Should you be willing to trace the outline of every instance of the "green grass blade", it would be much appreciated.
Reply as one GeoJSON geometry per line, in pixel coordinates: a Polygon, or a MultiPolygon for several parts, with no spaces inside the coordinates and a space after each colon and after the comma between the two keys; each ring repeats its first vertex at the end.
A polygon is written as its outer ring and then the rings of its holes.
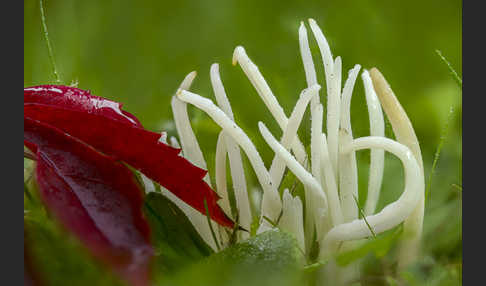
{"type": "Polygon", "coordinates": [[[59,73],[58,73],[51,44],[49,38],[44,9],[43,0],[39,0],[40,4],[40,9],[42,26],[43,30],[44,37],[46,41],[50,60],[53,67],[53,71],[56,79],[56,82],[60,84],[62,82],[59,73]]]}
{"type": "Polygon", "coordinates": [[[435,172],[436,167],[439,159],[442,148],[448,133],[450,123],[452,120],[452,116],[455,110],[451,107],[446,123],[441,133],[441,136],[439,144],[434,155],[434,159],[429,176],[427,182],[427,184],[425,192],[425,201],[429,200],[431,194],[430,189],[431,191],[431,186],[432,178],[435,172]]]}
{"type": "Polygon", "coordinates": [[[269,223],[274,227],[277,227],[277,223],[272,221],[271,219],[266,216],[263,216],[263,219],[267,221],[269,223]]]}
{"type": "Polygon", "coordinates": [[[449,61],[443,56],[440,50],[436,50],[436,52],[444,63],[446,64],[451,74],[456,82],[461,89],[462,87],[462,80],[458,75],[457,73],[451,65],[449,61]]]}
{"type": "Polygon", "coordinates": [[[372,234],[374,238],[376,238],[376,234],[375,233],[369,224],[363,211],[361,207],[360,207],[357,199],[356,196],[353,195],[353,197],[355,201],[361,217],[363,218],[367,226],[372,234]]]}

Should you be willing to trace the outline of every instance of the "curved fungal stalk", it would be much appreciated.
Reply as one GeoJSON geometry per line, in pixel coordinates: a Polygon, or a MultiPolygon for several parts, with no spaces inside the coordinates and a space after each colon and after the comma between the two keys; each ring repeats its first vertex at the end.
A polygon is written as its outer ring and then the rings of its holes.
{"type": "Polygon", "coordinates": [[[328,146],[331,163],[336,177],[336,181],[338,181],[338,158],[339,130],[341,97],[340,93],[341,79],[341,71],[342,65],[340,57],[337,57],[333,66],[333,70],[330,75],[331,80],[330,81],[328,89],[327,108],[327,118],[326,125],[329,142],[328,146]]]}
{"type": "MultiPolygon", "coordinates": [[[[420,170],[423,177],[423,163],[419,143],[410,120],[405,111],[396,97],[388,83],[378,69],[372,67],[370,74],[376,93],[387,116],[392,126],[393,130],[398,142],[402,143],[408,147],[418,162],[420,170]]],[[[411,216],[404,222],[404,238],[401,247],[399,257],[399,268],[403,269],[417,257],[420,245],[420,240],[422,232],[424,211],[424,186],[420,191],[420,200],[411,216]]]]}
{"type": "MultiPolygon", "coordinates": [[[[370,215],[374,213],[378,202],[383,177],[384,167],[384,150],[372,149],[370,157],[370,163],[367,198],[364,209],[365,215],[370,215]]],[[[362,78],[365,91],[366,101],[368,110],[370,126],[370,136],[376,136],[385,137],[385,130],[383,113],[379,100],[373,87],[373,84],[367,70],[362,73],[362,78]]]]}
{"type": "MultiPolygon", "coordinates": [[[[258,68],[250,59],[247,55],[245,50],[241,45],[235,48],[233,55],[233,65],[239,63],[242,69],[256,90],[258,94],[262,99],[274,118],[275,118],[282,130],[285,130],[288,123],[288,119],[283,110],[258,68]]],[[[292,149],[301,164],[305,161],[306,157],[305,149],[297,136],[292,143],[292,149]]]]}
{"type": "MultiPolygon", "coordinates": [[[[288,150],[290,146],[293,141],[297,136],[297,131],[299,127],[303,117],[305,111],[309,101],[317,95],[320,89],[319,85],[315,84],[307,89],[304,89],[301,94],[288,121],[286,128],[284,131],[280,142],[283,147],[288,150]]],[[[276,154],[272,162],[270,170],[270,174],[274,183],[275,187],[279,186],[283,176],[285,169],[285,165],[282,159],[276,154]]]]}
{"type": "MultiPolygon", "coordinates": [[[[308,87],[317,84],[317,78],[315,69],[314,64],[308,42],[307,31],[302,20],[299,29],[299,45],[303,64],[307,83],[308,87]]],[[[312,99],[311,104],[311,111],[319,104],[320,100],[319,96],[317,96],[312,99]]]]}
{"type": "MultiPolygon", "coordinates": [[[[338,168],[339,172],[339,185],[343,216],[344,221],[347,222],[356,219],[358,216],[358,207],[356,203],[356,198],[358,198],[358,184],[356,159],[355,152],[344,153],[340,151],[338,168]]],[[[340,149],[352,142],[353,138],[351,126],[350,116],[351,98],[355,82],[360,69],[360,65],[355,65],[355,67],[349,71],[349,75],[342,92],[340,120],[340,128],[339,135],[340,149]]]]}
{"type": "Polygon", "coordinates": [[[335,72],[333,57],[328,43],[322,31],[315,21],[314,19],[309,19],[309,24],[316,40],[319,48],[324,66],[326,81],[327,91],[328,95],[330,94],[331,80],[331,74],[335,72]]]}
{"type": "MultiPolygon", "coordinates": [[[[321,176],[321,161],[320,156],[321,150],[320,146],[322,145],[321,138],[322,130],[323,110],[323,106],[319,103],[311,112],[311,170],[312,174],[321,186],[321,189],[324,189],[323,184],[323,180],[321,176]]],[[[306,231],[307,245],[311,247],[313,236],[314,228],[312,220],[307,220],[305,226],[306,231]]],[[[311,212],[313,202],[310,200],[305,200],[306,210],[306,216],[311,217],[312,210],[311,212]]],[[[306,190],[308,187],[304,189],[306,190]]]]}
{"type": "MultiPolygon", "coordinates": [[[[240,150],[236,142],[230,136],[224,135],[224,144],[225,144],[229,159],[231,176],[233,181],[234,192],[238,213],[239,223],[244,229],[249,229],[252,221],[252,216],[249,201],[246,182],[240,150]]],[[[234,116],[222,82],[220,77],[218,64],[213,64],[210,69],[210,76],[213,89],[217,102],[223,111],[227,114],[230,119],[234,121],[234,116]]],[[[226,172],[226,163],[221,166],[226,172]]],[[[224,195],[227,199],[228,194],[225,190],[224,195]]],[[[248,233],[243,233],[242,236],[247,237],[248,233]]],[[[229,204],[229,200],[223,204],[229,204]]],[[[215,170],[219,170],[217,166],[215,170]]]]}
{"type": "Polygon", "coordinates": [[[312,212],[318,240],[319,240],[323,233],[323,229],[328,208],[327,199],[320,185],[314,177],[300,164],[297,161],[274,137],[263,123],[259,122],[259,129],[263,137],[275,153],[279,155],[284,160],[288,167],[307,188],[306,197],[309,198],[312,203],[312,212]]]}
{"type": "Polygon", "coordinates": [[[276,222],[282,208],[282,204],[277,190],[271,180],[270,174],[264,165],[263,161],[254,145],[242,129],[238,126],[219,108],[210,100],[188,91],[184,90],[178,90],[176,96],[183,101],[191,104],[202,110],[206,113],[230,136],[237,142],[247,155],[259,181],[263,189],[263,196],[262,200],[260,226],[258,232],[262,232],[271,228],[271,224],[262,218],[265,217],[276,222]]]}
{"type": "Polygon", "coordinates": [[[321,176],[321,156],[322,136],[321,138],[322,131],[323,111],[323,107],[321,104],[317,104],[311,114],[311,166],[312,174],[316,179],[321,186],[323,183],[321,176]]]}
{"type": "MultiPolygon", "coordinates": [[[[358,201],[359,197],[358,192],[358,180],[356,156],[355,152],[338,153],[338,163],[339,185],[342,208],[343,218],[344,222],[348,222],[358,218],[358,201]]],[[[344,85],[342,92],[340,110],[340,119],[339,142],[339,152],[343,147],[352,142],[353,136],[351,125],[351,100],[354,87],[361,66],[357,64],[348,72],[348,77],[344,85]]],[[[339,279],[341,282],[344,277],[351,279],[357,277],[360,260],[357,260],[346,267],[337,271],[339,279]]],[[[344,247],[349,247],[349,245],[344,245],[344,247]]]]}
{"type": "MultiPolygon", "coordinates": [[[[187,104],[173,96],[171,103],[175,125],[181,142],[183,157],[190,161],[201,168],[207,169],[207,166],[195,135],[190,124],[190,122],[187,111],[187,104]]],[[[175,196],[165,188],[161,187],[161,193],[178,206],[185,214],[206,243],[214,250],[218,250],[217,245],[221,245],[222,242],[216,237],[218,240],[216,244],[211,233],[211,230],[207,222],[207,217],[194,209],[184,202],[175,196]]],[[[189,89],[197,74],[195,70],[186,76],[178,88],[182,89],[189,89]]],[[[209,172],[203,179],[211,186],[209,172]]],[[[179,146],[179,143],[175,137],[171,137],[171,143],[179,146]]],[[[214,229],[219,229],[218,225],[212,221],[211,222],[214,229]]]]}
{"type": "Polygon", "coordinates": [[[230,203],[227,190],[226,171],[226,155],[228,151],[224,132],[220,132],[218,136],[216,147],[215,162],[215,175],[216,191],[221,198],[221,199],[218,203],[228,217],[232,218],[232,215],[230,203]]]}
{"type": "MultiPolygon", "coordinates": [[[[317,97],[320,89],[319,85],[315,84],[302,92],[288,121],[287,127],[285,129],[281,139],[281,145],[288,150],[292,141],[297,137],[297,132],[309,101],[317,97]]],[[[285,165],[283,160],[276,154],[273,159],[270,171],[271,177],[277,189],[280,184],[285,170],[285,165]]],[[[305,229],[306,244],[309,248],[312,244],[312,239],[314,231],[314,224],[312,219],[306,220],[305,229]]],[[[306,208],[306,217],[312,217],[312,200],[305,200],[306,208]]],[[[307,188],[305,185],[304,188],[307,192],[307,188]]],[[[320,126],[322,127],[322,122],[320,126]]]]}
{"type": "Polygon", "coordinates": [[[343,216],[342,212],[340,199],[339,197],[337,184],[335,178],[329,157],[327,141],[325,133],[320,135],[322,136],[321,143],[322,143],[320,156],[322,169],[327,192],[327,196],[329,203],[330,214],[332,223],[332,227],[343,223],[343,216]]]}
{"type": "MultiPolygon", "coordinates": [[[[321,150],[320,134],[322,133],[323,113],[323,108],[320,102],[319,93],[317,96],[313,97],[311,101],[311,161],[312,175],[322,184],[320,172],[320,154],[321,150]]],[[[301,22],[299,29],[299,43],[300,51],[305,73],[307,84],[309,87],[318,83],[314,64],[308,42],[307,31],[303,22],[301,22]]]]}
{"type": "Polygon", "coordinates": [[[329,141],[329,153],[333,169],[336,177],[338,174],[338,161],[337,157],[338,153],[338,138],[339,124],[340,100],[341,78],[341,57],[337,57],[333,61],[331,50],[325,36],[324,35],[314,19],[309,19],[309,24],[319,47],[321,54],[322,61],[324,65],[324,71],[326,78],[327,100],[327,118],[326,122],[327,126],[327,134],[330,136],[329,141]]]}
{"type": "Polygon", "coordinates": [[[324,238],[321,244],[320,258],[324,258],[336,251],[339,242],[344,241],[356,240],[372,236],[371,229],[375,233],[380,233],[396,226],[405,220],[414,210],[418,202],[420,201],[421,191],[424,187],[424,177],[422,172],[416,159],[409,148],[402,144],[387,138],[370,136],[356,139],[350,144],[341,150],[343,153],[372,148],[381,148],[397,156],[402,162],[405,172],[405,188],[402,194],[398,200],[388,205],[377,214],[368,216],[364,219],[357,219],[350,222],[339,225],[331,229],[324,238]]]}
{"type": "MultiPolygon", "coordinates": [[[[328,43],[321,30],[313,19],[308,19],[311,29],[318,44],[324,66],[327,95],[327,105],[328,109],[326,122],[327,126],[327,132],[333,135],[330,140],[330,158],[333,171],[331,173],[335,176],[334,181],[337,181],[338,169],[338,139],[340,103],[341,69],[341,58],[337,57],[334,62],[328,43]]],[[[312,120],[311,135],[311,154],[312,172],[322,185],[322,181],[320,174],[320,154],[321,150],[317,146],[322,143],[319,136],[316,135],[322,132],[322,119],[319,119],[319,113],[316,112],[315,101],[311,101],[311,116],[312,120]]],[[[299,46],[306,76],[307,85],[317,82],[314,65],[308,42],[306,29],[302,22],[299,31],[299,46]]],[[[308,241],[313,234],[309,229],[309,225],[312,225],[310,221],[306,221],[306,234],[308,241]]],[[[306,214],[308,207],[310,203],[306,201],[306,214]]]]}
{"type": "MultiPolygon", "coordinates": [[[[203,169],[207,170],[207,165],[202,152],[200,148],[196,137],[192,129],[187,111],[187,104],[177,99],[177,97],[173,97],[171,103],[176,129],[180,139],[185,158],[195,165],[203,169]]],[[[181,84],[179,89],[189,89],[197,73],[194,71],[187,75],[181,84]]],[[[209,174],[205,175],[204,179],[209,186],[211,186],[209,174]]]]}

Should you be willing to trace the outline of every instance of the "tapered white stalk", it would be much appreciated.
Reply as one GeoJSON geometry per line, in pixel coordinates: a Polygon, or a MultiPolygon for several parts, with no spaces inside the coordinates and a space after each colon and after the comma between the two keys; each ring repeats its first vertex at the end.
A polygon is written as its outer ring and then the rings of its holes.
{"type": "Polygon", "coordinates": [[[327,140],[325,134],[321,134],[321,153],[320,151],[321,159],[321,168],[324,175],[324,179],[326,187],[326,192],[329,204],[330,214],[333,227],[342,223],[343,223],[343,217],[339,195],[337,185],[329,157],[327,140]]]}
{"type": "MultiPolygon", "coordinates": [[[[318,95],[311,100],[311,156],[312,163],[311,161],[312,174],[322,186],[320,171],[320,157],[321,147],[320,149],[321,141],[320,143],[321,138],[323,118],[323,108],[320,104],[320,99],[318,95]]],[[[299,30],[299,45],[307,82],[308,86],[317,84],[317,79],[314,64],[308,42],[307,31],[303,22],[302,21],[299,30]]]]}
{"type": "Polygon", "coordinates": [[[259,182],[263,189],[262,207],[261,214],[261,223],[258,232],[261,232],[271,228],[271,226],[263,217],[263,215],[273,221],[277,221],[279,215],[282,207],[278,192],[274,185],[272,183],[270,175],[264,165],[263,161],[255,147],[251,141],[241,128],[234,123],[229,117],[210,100],[188,91],[184,90],[179,90],[177,93],[178,98],[185,102],[192,104],[206,113],[230,136],[236,141],[247,155],[259,181],[259,182]]]}
{"type": "MultiPolygon", "coordinates": [[[[299,127],[309,101],[317,95],[320,88],[320,86],[316,84],[307,89],[304,89],[301,94],[288,121],[288,123],[283,133],[281,140],[281,145],[288,150],[290,147],[293,141],[297,136],[297,131],[299,127]]],[[[271,165],[270,172],[273,181],[276,188],[280,185],[285,169],[285,163],[279,156],[275,155],[271,165]]]]}
{"type": "Polygon", "coordinates": [[[335,86],[334,90],[335,90],[341,99],[342,95],[341,93],[342,79],[342,60],[340,56],[338,56],[335,58],[334,65],[334,86],[335,86]]]}
{"type": "MultiPolygon", "coordinates": [[[[402,143],[408,147],[417,160],[423,176],[423,164],[420,147],[412,125],[405,111],[394,94],[389,85],[383,76],[375,67],[370,70],[370,76],[372,80],[374,88],[384,110],[392,126],[393,130],[398,142],[402,143]]],[[[404,231],[402,244],[400,248],[399,261],[399,268],[403,269],[416,259],[419,251],[423,224],[424,208],[424,187],[420,191],[420,199],[412,215],[404,222],[404,231]]]]}
{"type": "MultiPolygon", "coordinates": [[[[314,64],[308,42],[307,31],[303,22],[301,22],[299,29],[299,43],[300,51],[305,73],[306,80],[308,87],[313,86],[311,85],[317,84],[317,79],[314,64]]],[[[311,112],[320,101],[318,95],[311,100],[311,112]]]]}
{"type": "Polygon", "coordinates": [[[338,181],[338,175],[339,171],[338,166],[338,157],[339,135],[340,107],[341,103],[340,93],[341,79],[341,68],[342,66],[340,57],[337,57],[333,67],[335,67],[330,75],[331,80],[329,84],[327,102],[327,119],[326,123],[328,140],[328,146],[331,163],[334,173],[336,177],[336,181],[338,181]]]}
{"type": "MultiPolygon", "coordinates": [[[[217,247],[207,222],[206,216],[197,211],[173,194],[166,189],[161,186],[160,185],[161,193],[165,196],[180,208],[194,226],[203,239],[212,249],[216,251],[217,247]]],[[[159,141],[166,144],[167,144],[167,134],[163,131],[159,141]]],[[[145,184],[145,179],[149,180],[153,189],[155,192],[155,187],[153,182],[142,174],[142,178],[145,184]]],[[[176,137],[171,137],[171,141],[176,145],[172,147],[177,147],[178,143],[176,137]]],[[[219,229],[219,225],[212,221],[211,222],[214,229],[219,229]]],[[[221,244],[224,240],[219,236],[217,236],[218,244],[221,244]]],[[[186,86],[188,89],[189,87],[187,84],[186,86]]]]}
{"type": "Polygon", "coordinates": [[[221,207],[227,216],[234,219],[232,215],[230,203],[227,190],[226,169],[226,163],[227,145],[225,141],[225,135],[223,131],[218,134],[216,149],[215,162],[215,175],[216,191],[221,198],[218,203],[221,207]]]}
{"type": "Polygon", "coordinates": [[[415,207],[420,200],[421,192],[424,186],[424,178],[418,163],[416,159],[408,147],[390,139],[382,137],[369,136],[356,139],[341,151],[345,153],[370,148],[381,148],[397,156],[402,162],[405,172],[405,188],[402,194],[398,200],[388,205],[375,215],[366,216],[366,221],[363,219],[357,219],[350,222],[339,225],[331,229],[324,238],[321,244],[320,258],[325,259],[334,253],[337,249],[339,242],[360,239],[372,236],[368,223],[374,233],[380,233],[396,226],[405,220],[413,212],[415,207]]]}
{"type": "MultiPolygon", "coordinates": [[[[302,21],[299,30],[299,46],[305,74],[307,84],[309,87],[317,83],[317,78],[313,60],[308,41],[307,31],[303,22],[302,21]]],[[[311,99],[311,117],[312,123],[311,148],[311,167],[312,173],[321,184],[320,176],[316,176],[319,172],[320,163],[316,163],[315,157],[316,159],[320,150],[315,148],[319,143],[316,139],[315,132],[320,129],[319,134],[322,132],[322,114],[316,114],[317,105],[319,104],[320,100],[319,94],[311,99]]],[[[314,232],[314,222],[310,219],[305,219],[305,239],[307,248],[306,251],[308,253],[313,242],[314,232]]],[[[306,218],[311,217],[312,212],[313,202],[306,198],[305,203],[305,213],[306,218]]],[[[308,187],[304,188],[308,190],[308,187]]],[[[327,84],[326,87],[328,89],[327,84]]]]}
{"type": "Polygon", "coordinates": [[[305,249],[304,233],[303,224],[303,208],[301,200],[298,196],[292,197],[288,189],[285,189],[283,195],[283,208],[282,217],[280,218],[279,225],[280,228],[294,235],[297,241],[299,247],[303,252],[305,249]]]}
{"type": "MultiPolygon", "coordinates": [[[[231,177],[232,175],[233,187],[237,209],[239,213],[239,224],[245,229],[249,230],[252,222],[252,216],[249,201],[246,182],[240,150],[236,142],[229,136],[224,136],[224,139],[229,158],[231,177]]],[[[213,64],[210,69],[210,76],[217,103],[230,119],[234,121],[234,116],[222,82],[220,77],[218,64],[213,64]]],[[[249,234],[245,232],[241,234],[245,239],[249,234]]]]}
{"type": "MultiPolygon", "coordinates": [[[[358,207],[356,201],[358,197],[358,184],[356,159],[355,152],[344,153],[340,151],[338,164],[339,172],[339,188],[344,222],[348,222],[358,218],[358,207]]],[[[352,142],[353,136],[351,127],[350,112],[352,94],[358,73],[360,69],[360,65],[355,65],[355,67],[349,71],[347,80],[343,89],[341,103],[340,122],[339,139],[340,149],[352,142]]]]}
{"type": "MultiPolygon", "coordinates": [[[[281,141],[282,146],[288,150],[293,139],[297,137],[297,130],[303,117],[308,102],[317,96],[320,88],[320,85],[315,84],[302,92],[288,122],[287,127],[284,131],[281,141]]],[[[312,217],[313,201],[311,200],[305,200],[305,216],[312,219],[305,219],[305,245],[309,248],[305,251],[309,251],[312,244],[313,235],[315,231],[314,224],[312,217]]],[[[277,188],[280,184],[285,170],[285,164],[282,158],[276,154],[275,155],[270,170],[271,177],[277,188]]],[[[308,192],[307,187],[303,186],[307,193],[308,192]]]]}
{"type": "MultiPolygon", "coordinates": [[[[322,191],[323,181],[321,177],[321,160],[320,155],[322,142],[321,142],[323,111],[323,106],[319,103],[311,112],[311,171],[313,176],[321,187],[322,191]]],[[[314,223],[310,220],[306,220],[305,224],[306,236],[306,243],[310,247],[314,237],[313,233],[314,227],[314,223]]],[[[310,217],[312,213],[311,209],[315,208],[313,200],[306,198],[305,202],[306,210],[306,217],[310,217]]],[[[320,235],[318,232],[318,236],[321,236],[327,230],[324,224],[320,229],[320,235]]],[[[328,227],[332,222],[328,223],[329,219],[328,218],[326,222],[328,227]]],[[[308,248],[307,251],[311,251],[308,248]]]]}
{"type": "MultiPolygon", "coordinates": [[[[323,181],[321,177],[321,160],[320,156],[322,143],[321,141],[323,114],[323,107],[320,103],[315,106],[313,110],[311,110],[311,149],[310,147],[311,155],[311,170],[312,174],[317,181],[319,185],[323,188],[323,181]]],[[[308,247],[307,252],[308,254],[310,250],[310,246],[312,246],[314,235],[314,224],[312,220],[306,219],[305,225],[306,235],[306,243],[308,247]]],[[[305,211],[306,217],[310,217],[312,213],[311,209],[314,208],[314,202],[306,197],[305,204],[306,208],[305,211]]],[[[326,227],[323,226],[320,231],[323,232],[327,231],[332,222],[330,222],[328,217],[326,223],[327,223],[326,227]]],[[[319,236],[324,234],[322,232],[319,236]]]]}
{"type": "Polygon", "coordinates": [[[288,167],[302,183],[306,186],[309,191],[305,194],[308,199],[312,200],[313,212],[313,217],[316,228],[317,239],[320,239],[323,233],[323,228],[325,224],[325,219],[328,208],[327,199],[320,185],[314,177],[300,164],[297,161],[274,137],[263,123],[259,122],[259,129],[263,137],[272,150],[284,160],[288,167]]]}
{"type": "Polygon", "coordinates": [[[340,103],[340,89],[341,84],[340,80],[341,70],[341,58],[337,57],[334,62],[329,45],[322,31],[315,21],[314,19],[309,19],[309,24],[316,40],[319,48],[324,66],[327,92],[327,118],[326,122],[327,126],[327,132],[329,140],[329,154],[336,177],[338,174],[337,170],[338,139],[340,103]]]}
{"type": "Polygon", "coordinates": [[[334,72],[334,63],[332,54],[328,43],[322,31],[315,21],[314,19],[309,19],[309,24],[319,47],[322,59],[324,66],[326,80],[327,92],[329,97],[330,91],[331,74],[334,72]]]}
{"type": "Polygon", "coordinates": [[[219,70],[219,66],[216,62],[210,66],[210,78],[213,90],[215,95],[216,101],[221,109],[225,112],[230,119],[234,121],[234,117],[232,109],[230,103],[228,99],[220,75],[219,70]]]}
{"type": "MultiPolygon", "coordinates": [[[[179,99],[174,95],[171,102],[173,114],[177,132],[181,141],[182,151],[184,153],[184,157],[197,166],[206,170],[207,168],[203,155],[191,126],[187,111],[187,104],[179,99]]],[[[206,216],[194,209],[165,189],[161,187],[162,194],[164,195],[177,205],[186,215],[203,239],[213,250],[217,250],[216,244],[210,230],[206,216]]],[[[197,74],[194,70],[186,76],[180,85],[179,89],[189,89],[197,74]]],[[[211,187],[211,184],[209,174],[204,177],[205,182],[211,187]]],[[[217,223],[211,220],[213,229],[220,229],[217,223]]],[[[219,236],[216,236],[219,244],[223,243],[219,240],[219,236]]]]}
{"type": "MultiPolygon", "coordinates": [[[[283,132],[288,124],[288,119],[283,110],[258,68],[250,59],[247,55],[245,50],[241,45],[235,48],[233,55],[233,65],[239,64],[256,90],[258,94],[262,99],[272,115],[276,120],[283,132]]],[[[300,163],[303,163],[306,159],[305,149],[300,140],[296,137],[292,143],[292,149],[300,163]]]]}
{"type": "MultiPolygon", "coordinates": [[[[177,132],[179,135],[185,158],[195,165],[203,169],[207,170],[207,165],[195,135],[190,124],[190,122],[187,111],[187,104],[181,101],[175,96],[173,96],[171,102],[172,110],[177,132]]],[[[187,75],[181,84],[179,89],[189,89],[192,82],[196,76],[196,72],[194,71],[187,75]]],[[[206,174],[203,180],[211,186],[209,174],[206,174]]]]}
{"type": "Polygon", "coordinates": [[[323,108],[322,104],[317,104],[314,109],[311,113],[311,167],[312,173],[320,185],[323,185],[323,181],[321,177],[321,156],[322,136],[323,112],[323,108]]]}
{"type": "Polygon", "coordinates": [[[350,114],[351,104],[352,95],[357,77],[361,67],[358,63],[348,73],[348,77],[345,83],[342,94],[341,106],[340,121],[340,128],[344,129],[352,135],[351,122],[350,114]]]}
{"type": "MultiPolygon", "coordinates": [[[[339,188],[340,192],[343,216],[344,222],[348,222],[358,218],[358,179],[356,157],[355,151],[350,153],[338,153],[339,188]]],[[[341,98],[341,103],[339,139],[339,150],[344,146],[352,142],[353,136],[351,125],[351,120],[350,116],[352,95],[355,83],[360,69],[360,65],[356,65],[348,73],[348,77],[344,85],[341,98]]],[[[359,275],[359,270],[360,260],[356,260],[345,267],[340,268],[336,276],[342,282],[352,279],[356,279],[359,275]]],[[[342,247],[350,247],[346,242],[342,247]]]]}
{"type": "MultiPolygon", "coordinates": [[[[378,202],[383,177],[384,167],[384,150],[376,149],[372,149],[370,156],[370,163],[367,198],[364,209],[365,215],[370,215],[374,213],[378,202]]],[[[379,136],[384,137],[385,135],[384,119],[382,109],[378,98],[373,87],[373,84],[367,70],[363,70],[362,77],[365,92],[370,124],[370,136],[379,136]]]]}

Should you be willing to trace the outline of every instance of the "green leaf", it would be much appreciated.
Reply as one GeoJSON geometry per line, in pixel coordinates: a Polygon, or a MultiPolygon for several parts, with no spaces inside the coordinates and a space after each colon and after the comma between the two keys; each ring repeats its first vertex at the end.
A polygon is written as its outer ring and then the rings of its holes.
{"type": "Polygon", "coordinates": [[[244,242],[236,244],[220,252],[215,254],[184,271],[174,276],[168,277],[161,281],[160,285],[197,285],[199,286],[226,285],[302,285],[302,280],[301,272],[303,264],[303,258],[295,240],[292,236],[284,232],[277,230],[272,230],[260,234],[251,238],[244,242]]]}
{"type": "Polygon", "coordinates": [[[173,203],[161,194],[152,192],[146,195],[144,211],[152,232],[152,243],[156,252],[156,256],[154,266],[154,274],[163,276],[176,271],[190,264],[194,263],[211,254],[212,250],[202,239],[184,213],[173,203]]]}

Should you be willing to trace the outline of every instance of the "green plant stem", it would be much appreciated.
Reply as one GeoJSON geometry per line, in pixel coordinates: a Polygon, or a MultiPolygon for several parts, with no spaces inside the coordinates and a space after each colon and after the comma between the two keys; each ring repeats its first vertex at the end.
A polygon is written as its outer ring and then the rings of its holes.
{"type": "Polygon", "coordinates": [[[50,61],[53,67],[53,71],[56,79],[57,84],[62,82],[59,73],[58,73],[56,65],[52,48],[49,38],[44,9],[43,0],[39,0],[40,6],[41,19],[43,30],[44,35],[47,45],[50,61]]]}
{"type": "Polygon", "coordinates": [[[359,205],[359,203],[356,197],[356,196],[353,195],[353,197],[355,201],[360,214],[372,234],[374,238],[376,238],[376,234],[375,233],[368,222],[364,213],[362,209],[359,205]]]}
{"type": "Polygon", "coordinates": [[[455,110],[451,107],[446,123],[441,133],[441,136],[439,144],[436,151],[434,155],[434,159],[429,177],[427,181],[427,184],[425,192],[425,202],[426,200],[430,199],[431,191],[430,193],[432,178],[435,172],[436,167],[439,159],[442,148],[448,133],[449,125],[452,119],[452,116],[455,110]]]}
{"type": "Polygon", "coordinates": [[[453,68],[450,63],[442,54],[440,50],[436,50],[436,52],[444,63],[447,65],[450,72],[456,82],[461,89],[462,87],[462,80],[458,75],[457,73],[453,68]]]}

